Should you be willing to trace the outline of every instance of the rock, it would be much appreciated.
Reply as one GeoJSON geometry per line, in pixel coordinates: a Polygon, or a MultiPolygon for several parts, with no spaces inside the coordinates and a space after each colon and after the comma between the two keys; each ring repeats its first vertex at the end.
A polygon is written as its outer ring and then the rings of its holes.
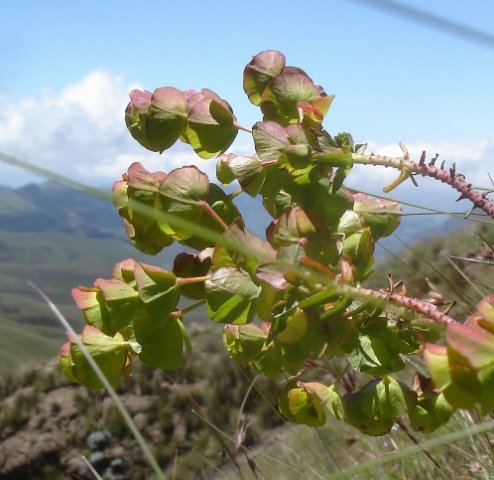
{"type": "Polygon", "coordinates": [[[95,431],[89,434],[86,440],[86,444],[88,448],[92,451],[100,451],[105,449],[109,444],[111,440],[112,436],[110,432],[106,430],[100,431],[95,431]]]}
{"type": "Polygon", "coordinates": [[[111,462],[110,467],[115,473],[125,473],[129,471],[132,467],[133,466],[133,462],[131,458],[127,455],[124,455],[124,456],[116,458],[111,462]]]}
{"type": "Polygon", "coordinates": [[[109,465],[109,461],[108,459],[103,452],[99,451],[98,451],[91,453],[91,454],[88,459],[89,462],[95,469],[100,470],[104,468],[109,465]]]}

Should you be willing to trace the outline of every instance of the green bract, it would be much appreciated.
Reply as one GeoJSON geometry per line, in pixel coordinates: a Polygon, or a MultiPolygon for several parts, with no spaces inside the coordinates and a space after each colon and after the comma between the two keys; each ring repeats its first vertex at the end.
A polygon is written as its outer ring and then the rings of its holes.
{"type": "Polygon", "coordinates": [[[179,138],[190,145],[201,158],[210,158],[226,150],[235,139],[237,132],[235,125],[235,118],[229,104],[210,90],[204,88],[200,93],[192,90],[180,91],[172,87],[162,87],[155,90],[153,94],[147,91],[133,90],[130,94],[131,100],[127,107],[125,114],[126,124],[132,136],[143,146],[151,151],[162,152],[172,146],[179,138]]]}
{"type": "MultiPolygon", "coordinates": [[[[397,421],[408,419],[411,429],[428,433],[445,424],[456,409],[480,407],[485,414],[494,410],[494,296],[485,297],[462,325],[431,304],[406,296],[406,290],[392,283],[387,290],[376,291],[364,288],[363,282],[372,274],[376,241],[393,233],[401,220],[401,208],[397,203],[364,195],[344,187],[354,163],[370,163],[378,157],[365,154],[366,144],[357,144],[349,133],[329,134],[322,125],[333,99],[301,69],[286,65],[285,57],[278,51],[264,51],[255,56],[244,69],[243,88],[250,102],[260,108],[260,117],[251,130],[238,123],[229,104],[210,90],[181,90],[166,86],[152,92],[133,90],[124,117],[131,135],[146,149],[161,153],[179,140],[189,144],[201,159],[216,158],[216,176],[221,185],[238,184],[239,189],[229,195],[193,164],[166,172],[149,172],[139,163],[133,163],[113,187],[113,202],[123,220],[126,234],[138,249],[153,256],[176,241],[188,249],[175,257],[172,271],[131,259],[118,262],[109,279],[97,279],[92,286],[73,289],[73,297],[87,324],[79,339],[115,387],[121,375],[130,374],[133,356],[152,366],[165,369],[180,369],[191,350],[185,327],[188,311],[201,307],[213,322],[224,324],[223,343],[230,356],[240,364],[286,383],[278,405],[285,419],[321,427],[329,414],[371,435],[386,435],[397,421]],[[249,232],[233,199],[243,193],[257,199],[271,217],[263,239],[249,232]],[[411,388],[391,376],[405,368],[405,357],[423,352],[431,377],[417,374],[411,388]],[[252,133],[252,151],[244,156],[226,152],[240,129],[252,133]],[[331,385],[306,380],[312,370],[330,371],[331,385]]],[[[446,183],[455,183],[464,198],[469,195],[471,184],[461,190],[463,180],[453,171],[411,162],[404,146],[402,159],[379,157],[379,164],[400,169],[399,177],[387,190],[416,174],[428,174],[446,183]]],[[[102,388],[75,338],[62,347],[59,364],[67,377],[90,388],[102,388]]],[[[483,194],[473,203],[482,209],[483,194]]]]}

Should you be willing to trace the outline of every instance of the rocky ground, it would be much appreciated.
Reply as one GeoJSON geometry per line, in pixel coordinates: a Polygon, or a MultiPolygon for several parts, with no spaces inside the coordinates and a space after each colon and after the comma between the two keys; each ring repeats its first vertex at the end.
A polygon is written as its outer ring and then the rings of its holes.
{"type": "MultiPolygon", "coordinates": [[[[111,399],[104,391],[93,391],[65,382],[57,366],[0,375],[0,480],[48,479],[67,480],[93,480],[88,461],[104,480],[149,480],[152,476],[140,449],[131,435],[111,399]]],[[[176,478],[200,479],[209,478],[207,472],[223,463],[226,457],[224,439],[212,429],[211,425],[233,438],[238,434],[239,425],[249,424],[243,444],[254,445],[264,431],[282,422],[272,406],[277,395],[277,385],[266,380],[255,382],[263,397],[253,388],[242,412],[238,412],[250,383],[248,374],[226,357],[225,352],[207,350],[192,357],[182,370],[171,374],[137,365],[133,377],[124,381],[117,392],[139,430],[147,440],[158,462],[165,472],[173,471],[176,478]],[[265,399],[272,398],[272,405],[265,399]]]]}

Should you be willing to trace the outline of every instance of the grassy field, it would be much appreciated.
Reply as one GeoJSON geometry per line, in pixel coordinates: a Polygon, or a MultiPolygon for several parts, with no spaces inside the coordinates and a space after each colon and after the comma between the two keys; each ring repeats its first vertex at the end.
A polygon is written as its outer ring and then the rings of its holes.
{"type": "Polygon", "coordinates": [[[13,369],[20,366],[26,367],[30,365],[36,366],[40,366],[47,362],[52,361],[54,363],[60,347],[66,338],[62,329],[53,327],[20,324],[4,317],[0,317],[0,372],[13,369]]]}

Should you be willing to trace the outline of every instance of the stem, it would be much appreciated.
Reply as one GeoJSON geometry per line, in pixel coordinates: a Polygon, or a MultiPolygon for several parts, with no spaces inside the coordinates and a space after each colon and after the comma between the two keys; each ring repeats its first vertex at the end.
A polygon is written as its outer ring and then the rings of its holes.
{"type": "Polygon", "coordinates": [[[339,286],[338,289],[344,293],[348,293],[350,296],[358,298],[372,297],[379,300],[383,300],[403,307],[416,312],[446,327],[458,323],[454,319],[443,313],[434,305],[414,298],[408,297],[393,293],[368,289],[368,288],[361,287],[339,286]]]}
{"type": "MultiPolygon", "coordinates": [[[[398,426],[403,430],[406,435],[415,445],[419,445],[419,441],[408,429],[405,423],[402,419],[403,418],[398,417],[397,422],[398,426]]],[[[439,470],[441,469],[441,465],[432,457],[431,453],[426,450],[423,450],[423,452],[439,470]]]]}
{"type": "Polygon", "coordinates": [[[234,121],[233,124],[233,126],[239,130],[241,130],[252,134],[252,129],[249,128],[240,124],[239,123],[234,121]]]}
{"type": "Polygon", "coordinates": [[[228,199],[232,200],[244,192],[242,189],[243,188],[240,188],[236,190],[227,196],[230,198],[228,199]]]}
{"type": "Polygon", "coordinates": [[[179,287],[185,285],[200,283],[210,279],[210,275],[204,275],[206,276],[192,277],[178,277],[176,281],[179,287]]]}
{"type": "Polygon", "coordinates": [[[391,292],[374,290],[362,287],[353,287],[349,285],[334,283],[333,272],[326,272],[327,267],[316,260],[303,256],[300,263],[310,268],[310,272],[316,280],[320,281],[322,285],[330,286],[330,290],[334,291],[342,295],[346,294],[351,298],[358,298],[365,299],[371,297],[379,301],[390,302],[416,312],[446,327],[449,325],[458,323],[455,320],[439,310],[435,305],[415,298],[408,297],[391,292]]]}
{"type": "Polygon", "coordinates": [[[425,162],[425,153],[424,151],[419,162],[410,161],[408,152],[404,144],[399,144],[403,151],[403,157],[389,157],[376,155],[352,154],[352,162],[359,164],[390,167],[400,170],[400,175],[397,180],[390,185],[386,190],[392,189],[412,174],[433,178],[447,184],[459,192],[461,196],[456,200],[466,199],[470,200],[474,206],[482,210],[494,220],[494,203],[486,197],[489,192],[481,193],[473,187],[471,183],[466,183],[464,175],[456,173],[456,168],[454,162],[449,169],[444,169],[444,161],[439,168],[434,165],[437,158],[437,154],[427,165],[425,162]]]}
{"type": "Polygon", "coordinates": [[[205,300],[201,300],[183,309],[179,310],[177,310],[171,313],[170,316],[174,318],[180,318],[186,314],[196,309],[205,304],[205,300]]]}
{"type": "Polygon", "coordinates": [[[206,201],[202,200],[201,199],[198,203],[201,208],[222,227],[223,230],[227,230],[228,226],[223,220],[206,201]]]}

